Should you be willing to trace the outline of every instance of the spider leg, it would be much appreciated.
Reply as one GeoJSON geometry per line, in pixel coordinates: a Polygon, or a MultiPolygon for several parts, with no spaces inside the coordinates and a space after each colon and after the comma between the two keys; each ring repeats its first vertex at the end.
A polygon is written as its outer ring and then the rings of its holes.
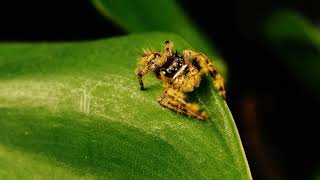
{"type": "Polygon", "coordinates": [[[171,41],[167,40],[165,43],[165,52],[163,53],[153,52],[149,50],[144,50],[143,54],[139,62],[142,66],[138,67],[136,70],[137,77],[139,81],[141,91],[142,90],[144,90],[144,84],[142,79],[144,75],[145,75],[150,72],[155,70],[160,67],[166,62],[168,57],[171,57],[174,49],[173,48],[173,44],[171,41]]]}
{"type": "Polygon", "coordinates": [[[170,109],[177,112],[193,117],[197,118],[201,120],[205,120],[208,119],[208,116],[206,112],[204,112],[200,111],[200,107],[199,105],[194,103],[190,103],[185,100],[185,96],[183,92],[177,90],[172,88],[168,88],[163,91],[158,100],[158,101],[162,106],[170,109]]]}
{"type": "Polygon", "coordinates": [[[152,52],[149,50],[144,50],[143,54],[140,58],[139,64],[143,65],[138,67],[136,70],[136,74],[139,81],[141,91],[142,90],[144,90],[144,86],[143,79],[142,81],[143,76],[150,72],[155,70],[157,68],[162,65],[165,60],[163,55],[157,52],[152,52]]]}
{"type": "Polygon", "coordinates": [[[174,49],[173,48],[173,42],[168,40],[166,41],[165,42],[165,48],[167,57],[173,56],[172,55],[174,49]]]}
{"type": "Polygon", "coordinates": [[[224,85],[224,80],[222,76],[217,72],[217,69],[214,64],[210,61],[209,61],[208,57],[200,53],[189,50],[185,50],[183,53],[185,59],[191,60],[193,64],[199,68],[203,73],[208,74],[208,73],[213,77],[214,81],[214,85],[220,92],[220,93],[225,100],[226,97],[226,93],[224,85]]]}

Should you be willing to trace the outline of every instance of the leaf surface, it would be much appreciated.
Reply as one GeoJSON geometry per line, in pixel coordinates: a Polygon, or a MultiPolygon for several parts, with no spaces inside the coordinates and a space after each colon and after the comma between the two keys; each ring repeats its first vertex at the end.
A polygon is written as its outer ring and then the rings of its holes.
{"type": "Polygon", "coordinates": [[[178,114],[160,106],[156,100],[161,90],[161,83],[158,79],[151,75],[145,78],[146,90],[141,92],[134,72],[137,57],[143,48],[162,49],[164,40],[171,39],[179,50],[192,48],[189,44],[181,38],[172,34],[154,33],[148,33],[95,41],[60,43],[0,43],[0,179],[32,179],[36,178],[67,179],[115,178],[120,179],[161,178],[238,179],[252,179],[238,133],[231,114],[225,102],[212,86],[211,78],[204,79],[199,89],[190,96],[202,105],[209,114],[210,120],[204,122],[178,114]]]}

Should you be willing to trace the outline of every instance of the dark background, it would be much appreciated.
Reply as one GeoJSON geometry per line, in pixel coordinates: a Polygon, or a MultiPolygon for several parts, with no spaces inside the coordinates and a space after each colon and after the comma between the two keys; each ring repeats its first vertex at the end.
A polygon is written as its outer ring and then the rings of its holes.
{"type": "MultiPolygon", "coordinates": [[[[209,40],[213,42],[225,60],[229,68],[228,91],[228,103],[236,121],[254,179],[312,179],[320,169],[320,163],[318,141],[317,111],[320,106],[319,96],[314,95],[298,78],[281,60],[274,52],[271,45],[266,41],[263,32],[263,26],[267,17],[276,10],[283,9],[292,9],[299,12],[315,24],[320,23],[320,4],[316,1],[283,1],[269,0],[256,1],[252,0],[214,1],[209,3],[204,0],[188,1],[180,0],[181,6],[201,30],[206,33],[209,40]]],[[[39,2],[34,1],[20,2],[16,1],[11,3],[5,2],[0,2],[0,41],[70,41],[96,39],[126,34],[123,30],[103,18],[87,0],[51,1],[53,0],[39,2]]]]}

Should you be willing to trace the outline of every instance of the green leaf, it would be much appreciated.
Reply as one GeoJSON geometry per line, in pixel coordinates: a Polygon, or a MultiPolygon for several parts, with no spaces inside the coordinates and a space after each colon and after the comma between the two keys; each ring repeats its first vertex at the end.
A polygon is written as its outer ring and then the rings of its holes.
{"type": "Polygon", "coordinates": [[[207,122],[201,121],[181,115],[160,106],[156,100],[161,90],[161,83],[158,79],[151,75],[145,78],[146,91],[140,91],[134,71],[136,64],[136,58],[141,52],[142,48],[162,49],[164,40],[173,40],[178,50],[192,48],[186,41],[172,34],[150,33],[95,41],[60,43],[0,43],[0,179],[48,179],[108,178],[125,179],[157,178],[194,179],[251,179],[250,172],[235,124],[226,103],[212,86],[212,79],[208,78],[204,80],[199,89],[193,94],[193,98],[199,102],[209,114],[210,118],[207,122]]]}
{"type": "Polygon", "coordinates": [[[133,0],[135,1],[123,0],[112,1],[106,0],[90,0],[100,12],[107,18],[111,20],[130,33],[143,32],[149,32],[154,31],[159,32],[171,32],[179,35],[192,44],[192,46],[216,60],[217,65],[224,76],[226,76],[227,67],[222,60],[218,52],[213,48],[208,39],[192,21],[188,18],[183,9],[179,7],[178,3],[174,0],[157,0],[153,1],[147,0],[133,0]]]}
{"type": "Polygon", "coordinates": [[[315,93],[319,94],[320,90],[320,75],[319,71],[320,67],[320,30],[313,25],[305,18],[297,13],[290,11],[282,11],[274,14],[267,20],[265,31],[267,37],[273,49],[282,60],[287,65],[296,73],[298,77],[308,85],[315,93]]]}

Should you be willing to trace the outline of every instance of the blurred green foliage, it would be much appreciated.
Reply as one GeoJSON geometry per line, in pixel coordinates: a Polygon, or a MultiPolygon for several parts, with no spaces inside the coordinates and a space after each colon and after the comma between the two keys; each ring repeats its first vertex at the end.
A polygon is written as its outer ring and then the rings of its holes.
{"type": "Polygon", "coordinates": [[[227,68],[218,53],[213,47],[199,27],[191,21],[180,7],[175,0],[158,0],[154,1],[142,0],[137,0],[133,1],[123,0],[112,1],[108,0],[91,0],[96,7],[106,18],[111,20],[130,33],[145,32],[150,32],[154,31],[159,32],[170,32],[179,35],[192,44],[195,50],[202,52],[209,56],[216,63],[219,70],[226,78],[227,75],[227,68]]]}
{"type": "Polygon", "coordinates": [[[290,67],[293,72],[297,75],[297,79],[299,79],[312,89],[316,94],[320,95],[320,35],[320,30],[317,28],[303,16],[296,12],[290,11],[280,11],[271,16],[267,21],[265,31],[267,39],[271,46],[272,50],[274,50],[283,62],[290,67]]]}

